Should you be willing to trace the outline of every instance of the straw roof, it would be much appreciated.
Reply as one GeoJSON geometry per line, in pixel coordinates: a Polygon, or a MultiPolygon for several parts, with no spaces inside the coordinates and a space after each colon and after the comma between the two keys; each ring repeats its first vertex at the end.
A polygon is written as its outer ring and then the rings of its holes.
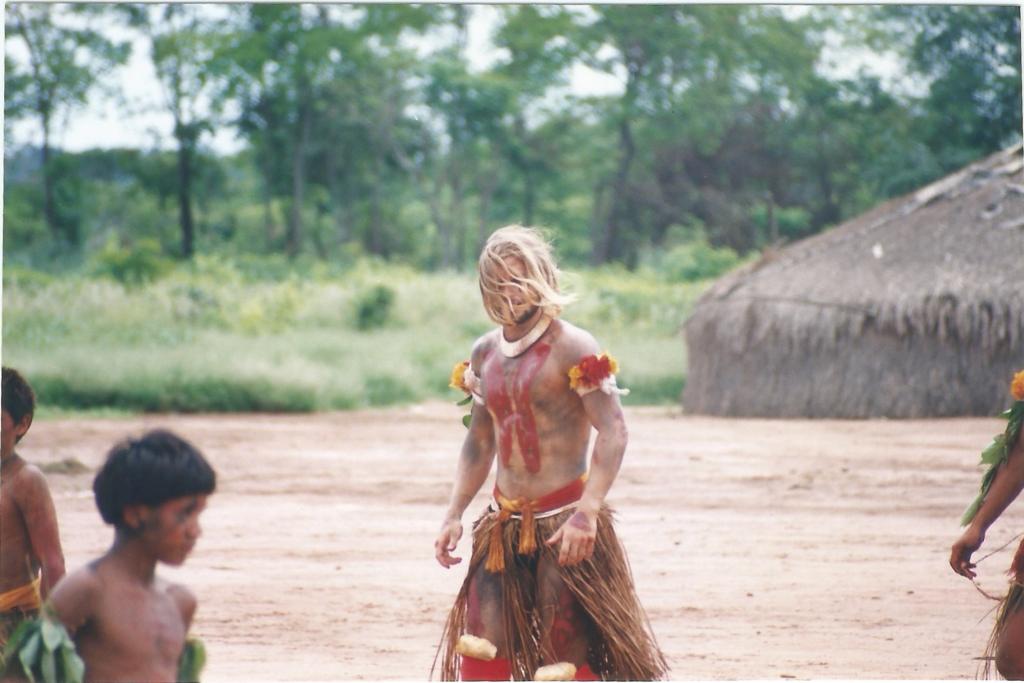
{"type": "Polygon", "coordinates": [[[684,326],[689,368],[683,400],[686,411],[719,415],[799,417],[912,417],[995,414],[1009,405],[1008,386],[1013,373],[1024,365],[1024,153],[1018,144],[910,194],[887,202],[831,230],[790,245],[721,278],[701,298],[684,326]]]}

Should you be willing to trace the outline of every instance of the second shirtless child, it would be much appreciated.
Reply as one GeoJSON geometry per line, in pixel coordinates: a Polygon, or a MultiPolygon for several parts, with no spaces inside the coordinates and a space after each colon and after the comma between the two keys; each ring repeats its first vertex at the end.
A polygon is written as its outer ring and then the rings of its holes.
{"type": "Polygon", "coordinates": [[[184,563],[200,534],[199,517],[216,485],[216,474],[197,448],[169,431],[154,430],[137,439],[128,439],[114,446],[92,485],[102,519],[115,527],[115,540],[107,553],[66,577],[54,590],[48,603],[74,640],[78,654],[85,663],[85,681],[125,682],[130,681],[175,681],[198,600],[188,588],[159,579],[155,571],[158,562],[176,566],[184,563]]]}

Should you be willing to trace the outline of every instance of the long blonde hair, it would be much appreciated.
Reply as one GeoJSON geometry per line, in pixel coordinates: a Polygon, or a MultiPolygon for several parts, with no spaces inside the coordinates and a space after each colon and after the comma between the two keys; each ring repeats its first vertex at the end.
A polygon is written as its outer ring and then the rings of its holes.
{"type": "Polygon", "coordinates": [[[510,284],[519,289],[524,299],[531,305],[540,307],[549,316],[556,317],[561,313],[563,306],[573,301],[575,297],[561,292],[559,284],[560,272],[554,259],[551,246],[538,230],[520,225],[508,225],[495,231],[485,243],[478,262],[479,284],[485,310],[491,319],[500,324],[512,324],[516,321],[511,318],[512,302],[501,294],[501,286],[510,284]],[[512,258],[519,258],[525,266],[526,274],[521,277],[511,273],[506,262],[512,258]]]}

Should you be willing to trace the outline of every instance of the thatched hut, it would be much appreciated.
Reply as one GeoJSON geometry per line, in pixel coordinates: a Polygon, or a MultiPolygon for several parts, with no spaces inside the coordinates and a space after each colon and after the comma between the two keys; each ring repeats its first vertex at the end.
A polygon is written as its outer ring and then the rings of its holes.
{"type": "Polygon", "coordinates": [[[983,160],[909,195],[894,199],[825,233],[797,242],[721,278],[701,297],[685,326],[689,370],[682,402],[687,412],[731,416],[893,418],[996,414],[1009,404],[1008,387],[1013,371],[1024,368],[1024,158],[1020,145],[983,160]]]}

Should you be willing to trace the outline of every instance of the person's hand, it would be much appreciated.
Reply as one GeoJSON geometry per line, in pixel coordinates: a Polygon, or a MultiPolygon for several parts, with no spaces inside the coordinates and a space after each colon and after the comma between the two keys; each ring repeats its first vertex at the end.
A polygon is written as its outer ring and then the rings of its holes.
{"type": "Polygon", "coordinates": [[[954,572],[970,579],[976,578],[975,563],[971,563],[971,555],[983,544],[985,537],[985,532],[972,526],[967,528],[951,548],[950,565],[954,572]]]}
{"type": "Polygon", "coordinates": [[[573,566],[588,559],[592,556],[596,540],[597,526],[596,514],[590,515],[578,509],[545,543],[550,546],[555,546],[560,543],[558,562],[562,566],[573,566]]]}
{"type": "Polygon", "coordinates": [[[458,519],[446,519],[442,524],[441,529],[434,545],[435,553],[435,557],[441,566],[448,568],[463,561],[461,557],[455,557],[450,554],[456,547],[463,533],[462,521],[458,519]]]}

